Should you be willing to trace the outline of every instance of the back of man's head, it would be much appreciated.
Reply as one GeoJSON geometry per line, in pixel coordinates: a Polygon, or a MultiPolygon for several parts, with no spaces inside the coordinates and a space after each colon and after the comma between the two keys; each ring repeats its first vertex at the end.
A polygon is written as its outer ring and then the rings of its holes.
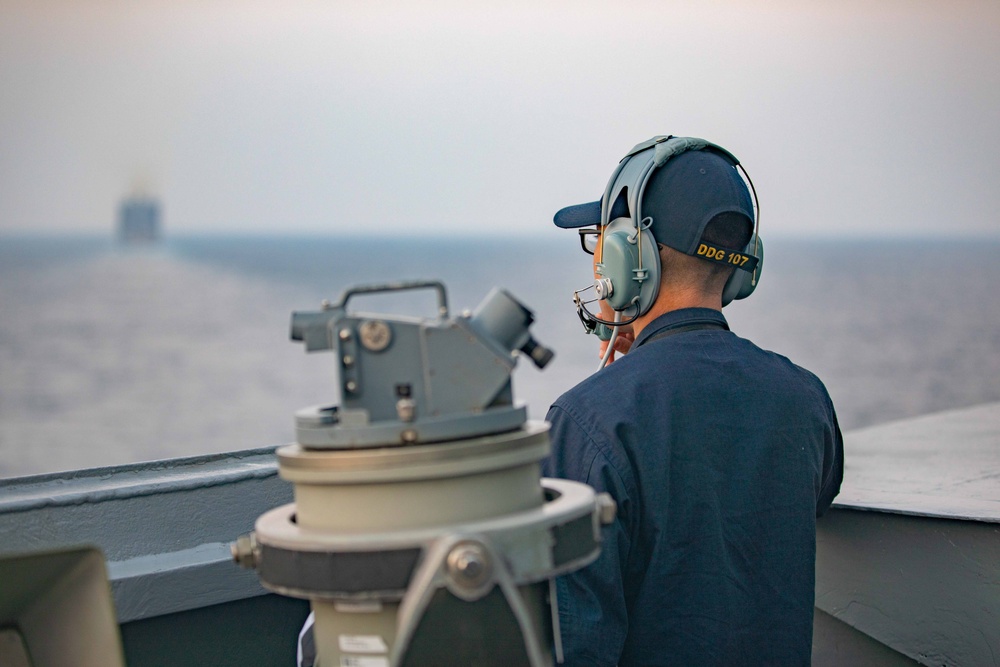
{"type": "Polygon", "coordinates": [[[643,194],[640,212],[642,218],[652,218],[651,233],[662,247],[662,282],[666,285],[679,283],[710,293],[721,292],[733,268],[703,259],[697,254],[701,244],[706,243],[730,250],[742,251],[750,241],[753,231],[753,205],[749,190],[734,166],[722,157],[709,150],[688,151],[671,159],[651,175],[643,194]]]}
{"type": "Polygon", "coordinates": [[[689,255],[696,255],[699,244],[709,239],[704,238],[708,225],[717,219],[711,234],[731,239],[730,249],[743,250],[752,234],[754,210],[750,192],[736,168],[727,160],[711,150],[692,150],[673,157],[651,174],[644,190],[639,213],[642,219],[652,218],[651,230],[657,242],[689,255]]]}

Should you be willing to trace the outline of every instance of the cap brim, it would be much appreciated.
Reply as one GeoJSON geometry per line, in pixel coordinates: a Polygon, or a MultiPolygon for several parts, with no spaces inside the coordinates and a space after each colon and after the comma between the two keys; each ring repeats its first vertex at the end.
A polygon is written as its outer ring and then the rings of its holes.
{"type": "Polygon", "coordinates": [[[587,203],[566,207],[558,211],[555,215],[553,220],[556,226],[567,229],[599,225],[601,221],[601,201],[587,203]]]}

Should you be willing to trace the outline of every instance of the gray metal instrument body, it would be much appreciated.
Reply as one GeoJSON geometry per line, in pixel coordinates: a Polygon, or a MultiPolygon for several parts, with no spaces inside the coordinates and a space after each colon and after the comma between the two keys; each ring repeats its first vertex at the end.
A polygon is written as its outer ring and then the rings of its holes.
{"type": "Polygon", "coordinates": [[[540,462],[549,452],[548,423],[527,420],[525,408],[514,405],[511,376],[519,351],[543,368],[554,355],[531,337],[532,313],[504,290],[494,289],[474,312],[449,318],[445,289],[440,282],[412,282],[352,288],[320,311],[293,313],[291,337],[311,351],[334,350],[342,398],[340,405],[305,409],[296,414],[297,442],[277,450],[280,476],[294,485],[296,501],[260,516],[253,532],[232,546],[236,561],[257,570],[262,584],[273,592],[310,599],[315,621],[313,635],[322,664],[408,667],[427,664],[548,667],[562,659],[554,577],[590,564],[600,553],[601,527],[614,520],[614,500],[576,481],[540,479],[540,462]],[[357,295],[431,288],[439,295],[436,319],[349,313],[348,302],[357,295]]]}
{"type": "Polygon", "coordinates": [[[297,440],[303,447],[320,449],[402,445],[450,440],[515,429],[526,421],[526,409],[514,405],[510,379],[518,351],[523,352],[541,368],[553,357],[552,352],[537,343],[528,332],[534,315],[505,291],[495,288],[473,313],[449,318],[445,288],[440,282],[428,281],[357,287],[345,291],[337,304],[325,303],[321,311],[292,313],[291,338],[303,342],[307,351],[334,350],[338,359],[342,402],[340,406],[307,408],[296,413],[297,440]],[[438,318],[428,319],[348,313],[347,306],[353,296],[415,289],[432,289],[438,292],[438,318]]]}

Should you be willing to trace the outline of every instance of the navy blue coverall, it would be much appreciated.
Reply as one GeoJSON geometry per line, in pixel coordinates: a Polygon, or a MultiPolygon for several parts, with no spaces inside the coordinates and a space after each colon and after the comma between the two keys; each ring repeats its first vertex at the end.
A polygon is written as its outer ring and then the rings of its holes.
{"type": "Polygon", "coordinates": [[[730,332],[721,311],[693,308],[666,313],[644,328],[629,353],[558,398],[548,413],[554,452],[543,464],[544,475],[581,481],[612,495],[618,504],[618,519],[605,530],[601,556],[594,564],[557,580],[560,621],[567,666],[809,665],[811,652],[815,567],[815,522],[839,490],[843,472],[843,444],[832,402],[821,380],[784,357],[762,349],[730,332]]]}

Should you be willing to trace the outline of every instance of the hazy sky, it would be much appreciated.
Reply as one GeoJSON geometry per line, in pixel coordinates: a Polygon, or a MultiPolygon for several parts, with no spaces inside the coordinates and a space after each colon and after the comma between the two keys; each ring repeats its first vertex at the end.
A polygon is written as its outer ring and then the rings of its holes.
{"type": "Polygon", "coordinates": [[[1000,3],[995,0],[588,2],[511,1],[409,2],[158,0],[0,0],[0,232],[111,231],[119,198],[137,189],[162,197],[167,232],[344,232],[545,230],[556,208],[598,198],[616,162],[633,144],[660,132],[701,136],[724,145],[741,158],[759,190],[764,235],[1000,235],[1000,188],[995,184],[1000,141],[1000,3]]]}

